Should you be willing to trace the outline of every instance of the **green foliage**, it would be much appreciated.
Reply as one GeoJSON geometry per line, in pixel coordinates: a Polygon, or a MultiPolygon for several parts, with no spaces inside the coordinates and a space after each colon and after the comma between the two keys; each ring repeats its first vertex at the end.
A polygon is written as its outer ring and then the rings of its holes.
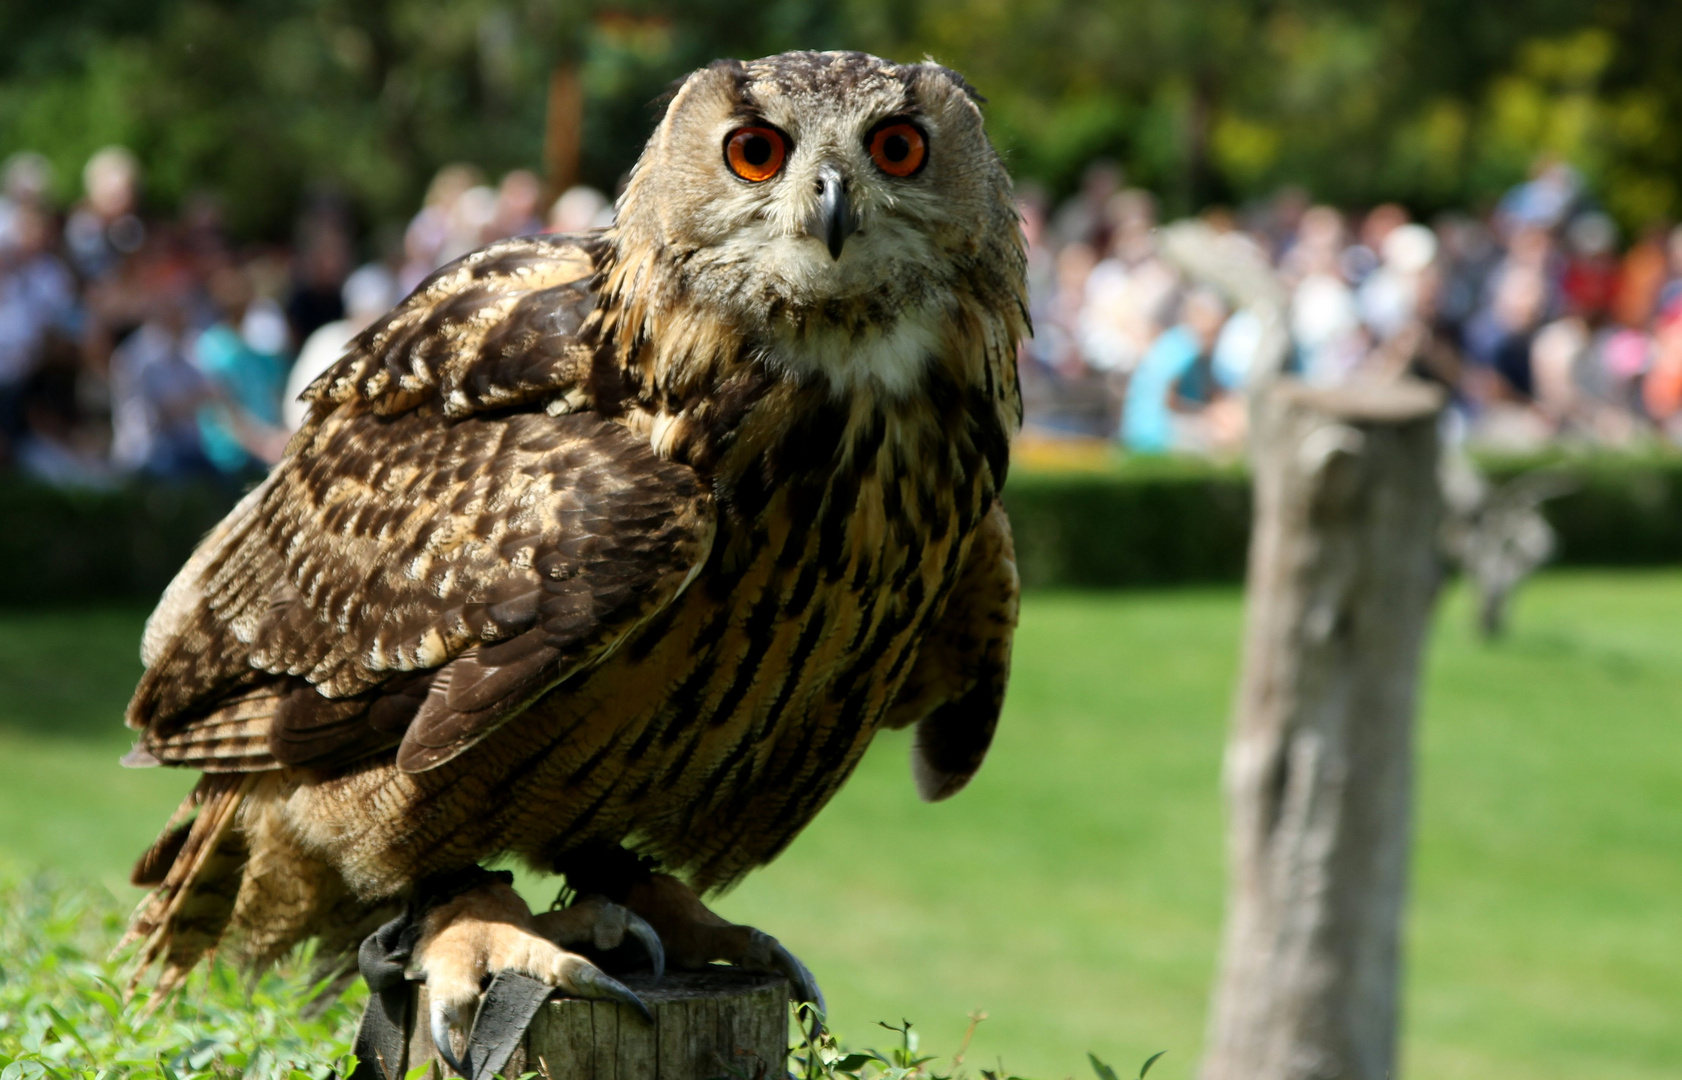
{"type": "Polygon", "coordinates": [[[1015,538],[1018,568],[1028,586],[1100,587],[1141,586],[1236,580],[1242,575],[1250,523],[1249,477],[1240,469],[1191,462],[1132,463],[1109,473],[1036,473],[1018,470],[1011,478],[1003,496],[1015,538]]]}
{"type": "Polygon", "coordinates": [[[142,0],[127,6],[103,0],[72,0],[61,5],[7,5],[0,12],[0,157],[21,147],[42,151],[57,165],[60,197],[77,195],[81,165],[92,151],[112,141],[129,145],[146,165],[149,201],[163,211],[197,190],[221,194],[236,228],[245,235],[285,236],[303,192],[323,187],[345,191],[373,222],[395,222],[413,213],[432,174],[448,161],[467,160],[495,173],[540,164],[548,74],[560,63],[577,63],[586,97],[581,168],[585,180],[609,190],[634,159],[652,125],[649,104],[672,79],[719,56],[839,43],[829,31],[825,4],[712,0],[708,3],[604,5],[576,0],[377,0],[320,0],[310,4],[142,0]]]}
{"type": "MultiPolygon", "coordinates": [[[[311,983],[305,974],[310,959],[304,954],[252,980],[222,962],[193,974],[184,990],[158,1005],[144,988],[126,1000],[123,988],[132,951],[111,955],[125,922],[108,893],[72,886],[50,875],[0,877],[0,1076],[7,1080],[100,1080],[115,1076],[143,1080],[221,1080],[234,1076],[258,1080],[319,1080],[349,1074],[355,1063],[350,1046],[365,990],[360,985],[335,999],[326,981],[311,983]]],[[[966,1080],[962,1058],[981,1016],[976,1014],[947,1072],[932,1068],[937,1056],[919,1052],[919,1038],[910,1021],[879,1026],[898,1035],[897,1046],[848,1052],[822,1027],[822,1016],[804,1004],[795,1010],[804,1038],[790,1060],[805,1080],[966,1080]]],[[[1113,1070],[1091,1057],[1100,1080],[1116,1080],[1113,1070]]],[[[982,1080],[1025,1080],[982,1069],[982,1080]]],[[[1145,1062],[1141,1077],[1160,1054],[1145,1062]]],[[[425,1077],[424,1065],[409,1075],[425,1077]]]]}
{"type": "Polygon", "coordinates": [[[633,161],[653,120],[648,105],[670,81],[718,56],[751,57],[790,48],[862,48],[910,60],[927,53],[964,72],[989,99],[990,123],[1016,174],[1067,193],[1094,155],[1120,159],[1134,180],[1164,193],[1173,210],[1256,196],[1290,181],[1339,202],[1405,199],[1425,209],[1487,203],[1547,152],[1572,160],[1631,229],[1681,209],[1682,142],[1668,136],[1682,120],[1682,7],[1656,0],[1596,5],[1544,0],[1471,8],[1451,0],[1383,0],[1355,5],[1309,0],[1109,0],[684,0],[399,0],[226,4],[208,0],[72,0],[0,5],[0,155],[28,146],[45,152],[59,167],[60,195],[74,196],[81,162],[100,144],[126,142],[148,165],[153,203],[166,208],[197,188],[220,192],[242,231],[281,237],[302,191],[327,184],[349,192],[371,221],[393,221],[413,211],[430,175],[448,160],[473,160],[493,172],[539,164],[548,76],[558,64],[576,62],[586,94],[583,178],[609,189],[633,161]]]}
{"type": "MultiPolygon", "coordinates": [[[[807,1003],[795,1007],[796,1021],[804,1037],[790,1054],[791,1075],[802,1080],[968,1080],[971,1075],[964,1067],[964,1059],[979,1023],[987,1018],[985,1013],[972,1013],[968,1028],[944,1072],[937,1065],[940,1056],[921,1052],[921,1039],[908,1019],[897,1025],[879,1020],[876,1025],[899,1036],[897,1044],[887,1049],[845,1050],[823,1026],[823,1016],[807,1003]]],[[[1114,1069],[1089,1052],[1087,1056],[1099,1080],[1118,1080],[1114,1069]]],[[[1028,1080],[1005,1071],[1002,1065],[996,1070],[982,1068],[976,1073],[981,1080],[1028,1080]]],[[[1167,1051],[1159,1051],[1144,1062],[1137,1078],[1143,1080],[1152,1066],[1167,1051]]]]}
{"type": "Polygon", "coordinates": [[[112,897],[100,891],[74,888],[49,877],[17,878],[0,878],[0,1076],[8,1080],[103,1080],[114,1075],[146,1080],[191,1080],[237,1076],[283,1080],[323,1080],[336,1070],[345,1070],[362,990],[355,990],[335,1000],[320,999],[327,987],[307,978],[308,957],[301,957],[250,981],[222,962],[193,974],[184,990],[158,1006],[144,988],[124,1002],[125,959],[109,956],[125,922],[112,897]]]}
{"type": "Polygon", "coordinates": [[[1482,464],[1491,481],[1503,482],[1532,470],[1547,470],[1564,476],[1573,486],[1566,493],[1543,504],[1542,512],[1559,536],[1560,564],[1603,566],[1665,565],[1682,562],[1682,458],[1672,453],[1573,455],[1557,452],[1536,456],[1487,459],[1482,464]]]}
{"type": "MultiPolygon", "coordinates": [[[[1031,586],[1090,587],[1142,586],[1242,580],[1250,522],[1250,481],[1241,469],[1192,461],[1139,462],[1134,459],[1103,472],[1015,472],[1005,492],[1024,583],[1031,586]]],[[[1671,453],[1571,455],[1557,452],[1537,456],[1491,459],[1483,463],[1492,481],[1501,482],[1538,468],[1560,473],[1574,485],[1568,493],[1544,504],[1542,511],[1559,536],[1559,564],[1583,566],[1667,565],[1682,562],[1682,457],[1671,453]]]]}
{"type": "MultiPolygon", "coordinates": [[[[1100,1080],[1118,1080],[1118,1076],[1112,1067],[1103,1062],[1093,1054],[1089,1053],[1088,1057],[1100,1080]]],[[[1142,1065],[1138,1074],[1137,1080],[1144,1080],[1153,1065],[1167,1052],[1159,1051],[1146,1060],[1142,1065]]]]}
{"type": "Polygon", "coordinates": [[[123,596],[151,599],[159,595],[203,535],[233,506],[237,492],[211,487],[137,485],[111,492],[60,490],[11,476],[0,478],[0,567],[0,604],[38,604],[110,599],[123,596]]]}

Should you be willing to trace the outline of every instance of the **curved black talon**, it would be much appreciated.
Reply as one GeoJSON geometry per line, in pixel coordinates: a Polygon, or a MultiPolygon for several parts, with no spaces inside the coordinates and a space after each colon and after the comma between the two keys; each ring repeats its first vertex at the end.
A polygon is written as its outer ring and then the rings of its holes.
{"type": "Polygon", "coordinates": [[[633,912],[627,911],[627,933],[636,938],[648,954],[652,966],[654,978],[659,979],[663,977],[666,964],[664,947],[657,933],[651,925],[633,912]]]}
{"type": "Polygon", "coordinates": [[[458,1076],[470,1077],[470,1072],[460,1059],[453,1054],[450,1026],[441,1005],[434,1005],[430,1011],[430,1033],[435,1048],[440,1056],[458,1076]]]}
{"type": "Polygon", "coordinates": [[[590,990],[589,997],[616,1001],[636,1010],[646,1022],[652,1024],[654,1020],[652,1013],[644,1002],[626,986],[592,966],[583,969],[575,976],[575,980],[590,990]]]}
{"type": "Polygon", "coordinates": [[[813,1003],[820,1013],[827,1014],[825,999],[813,974],[799,958],[779,942],[762,931],[757,931],[770,954],[769,968],[789,979],[796,1000],[813,1003]]]}

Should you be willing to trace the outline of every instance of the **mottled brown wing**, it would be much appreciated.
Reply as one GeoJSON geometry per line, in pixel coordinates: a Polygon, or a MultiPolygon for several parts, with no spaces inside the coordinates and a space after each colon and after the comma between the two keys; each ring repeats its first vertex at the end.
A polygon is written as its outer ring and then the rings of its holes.
{"type": "Polygon", "coordinates": [[[500,241],[444,267],[421,284],[404,302],[357,337],[342,360],[322,375],[302,394],[318,420],[335,407],[348,404],[389,416],[433,403],[451,418],[549,399],[584,386],[595,345],[585,326],[595,306],[594,282],[599,240],[588,234],[579,236],[533,236],[500,241]]]}
{"type": "Polygon", "coordinates": [[[687,467],[660,460],[641,437],[593,414],[527,413],[446,423],[422,412],[390,419],[334,414],[256,495],[210,559],[189,563],[191,609],[176,615],[177,632],[151,644],[153,657],[130,706],[129,722],[147,732],[142,745],[160,761],[201,765],[266,720],[266,746],[241,746],[244,767],[260,767],[262,750],[279,764],[331,766],[398,744],[398,764],[412,772],[435,766],[466,749],[545,690],[608,653],[626,633],[678,595],[710,548],[713,522],[710,497],[687,467]]]}
{"type": "Polygon", "coordinates": [[[689,468],[661,460],[644,439],[594,414],[535,411],[576,389],[580,288],[588,300],[588,255],[577,243],[539,238],[498,244],[443,271],[361,339],[348,357],[310,388],[316,411],[277,469],[209,536],[175,580],[148,624],[142,651],[147,666],[127,719],[144,733],[137,757],[225,772],[290,765],[335,766],[396,745],[402,768],[429,769],[461,752],[551,686],[610,652],[624,635],[677,596],[707,554],[713,530],[711,498],[689,468]]]}
{"type": "Polygon", "coordinates": [[[928,801],[938,801],[958,792],[980,768],[996,729],[1009,675],[1012,641],[1018,616],[1019,588],[1011,531],[1003,507],[996,501],[979,528],[942,614],[921,643],[913,665],[885,719],[893,729],[916,724],[912,753],[912,771],[921,797],[928,801]]]}

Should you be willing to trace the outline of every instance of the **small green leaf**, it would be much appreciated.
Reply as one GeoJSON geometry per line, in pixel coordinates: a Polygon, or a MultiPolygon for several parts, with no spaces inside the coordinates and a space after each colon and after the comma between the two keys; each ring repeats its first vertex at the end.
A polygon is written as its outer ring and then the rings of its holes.
{"type": "Polygon", "coordinates": [[[97,1056],[74,1025],[68,1020],[51,1003],[43,1003],[44,1010],[52,1017],[55,1023],[55,1028],[75,1042],[89,1058],[91,1063],[97,1063],[97,1056]]]}
{"type": "Polygon", "coordinates": [[[1144,1080],[1146,1075],[1157,1060],[1168,1051],[1164,1050],[1154,1054],[1143,1063],[1139,1073],[1139,1080],[1144,1080]]]}
{"type": "Polygon", "coordinates": [[[1088,1057],[1100,1080],[1118,1080],[1117,1075],[1113,1069],[1096,1057],[1093,1053],[1089,1052],[1088,1057]]]}

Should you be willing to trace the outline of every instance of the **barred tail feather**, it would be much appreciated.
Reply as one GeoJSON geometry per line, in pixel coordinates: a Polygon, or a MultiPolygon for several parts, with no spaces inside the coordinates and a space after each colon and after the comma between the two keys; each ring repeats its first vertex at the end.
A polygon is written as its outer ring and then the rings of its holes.
{"type": "Polygon", "coordinates": [[[251,774],[206,774],[171,819],[160,838],[140,859],[133,874],[137,883],[157,883],[137,909],[120,948],[138,940],[142,943],[136,968],[128,988],[131,996],[147,970],[162,960],[155,1001],[180,986],[194,965],[216,946],[228,924],[244,871],[247,853],[242,835],[232,828],[240,806],[258,778],[251,774]]]}

